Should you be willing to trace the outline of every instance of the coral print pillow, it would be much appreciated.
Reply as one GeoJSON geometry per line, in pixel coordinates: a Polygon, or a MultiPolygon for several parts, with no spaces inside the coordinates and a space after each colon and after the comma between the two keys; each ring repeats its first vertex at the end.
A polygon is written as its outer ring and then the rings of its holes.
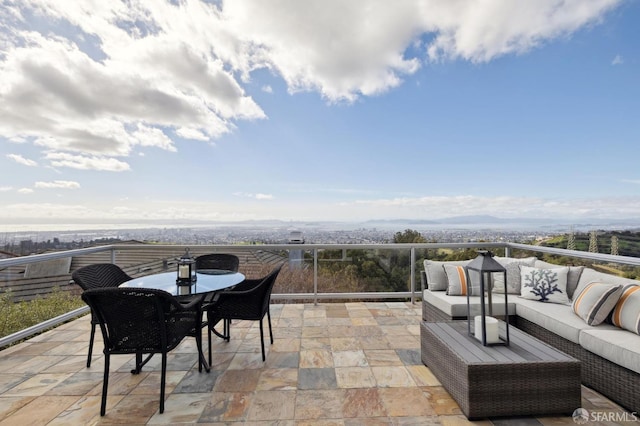
{"type": "Polygon", "coordinates": [[[537,268],[525,266],[520,266],[521,280],[521,297],[528,299],[544,302],[564,304],[569,304],[570,301],[567,295],[567,280],[569,269],[568,267],[554,268],[549,269],[545,268],[537,268]]]}

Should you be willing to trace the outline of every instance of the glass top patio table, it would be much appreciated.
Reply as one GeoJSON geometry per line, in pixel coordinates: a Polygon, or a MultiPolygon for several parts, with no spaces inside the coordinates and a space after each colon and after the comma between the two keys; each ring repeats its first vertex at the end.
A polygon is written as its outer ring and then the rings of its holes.
{"type": "MultiPolygon", "coordinates": [[[[200,294],[218,291],[231,287],[243,281],[245,278],[244,274],[237,272],[221,270],[200,270],[196,272],[197,282],[191,286],[191,294],[200,294]]],[[[133,279],[120,285],[120,287],[134,287],[164,290],[175,296],[179,296],[178,287],[176,283],[177,272],[169,272],[149,275],[133,279]]]]}
{"type": "MultiPolygon", "coordinates": [[[[231,287],[242,282],[245,278],[244,274],[238,272],[222,270],[201,270],[196,272],[197,280],[191,287],[189,294],[179,294],[179,287],[176,283],[177,271],[149,275],[133,279],[123,283],[118,287],[156,289],[163,290],[179,298],[192,296],[197,294],[202,295],[198,307],[198,321],[202,321],[203,304],[210,303],[204,300],[211,297],[217,291],[231,287]]],[[[199,357],[199,368],[204,367],[207,372],[211,371],[203,352],[201,337],[200,333],[196,333],[196,338],[199,357]]],[[[202,323],[199,322],[197,328],[199,330],[202,323]]]]}

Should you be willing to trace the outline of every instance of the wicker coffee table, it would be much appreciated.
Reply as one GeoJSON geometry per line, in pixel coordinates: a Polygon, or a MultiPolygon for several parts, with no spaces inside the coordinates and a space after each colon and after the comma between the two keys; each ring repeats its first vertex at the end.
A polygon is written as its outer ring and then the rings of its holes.
{"type": "Polygon", "coordinates": [[[423,321],[421,325],[421,342],[422,360],[456,401],[465,415],[470,419],[507,416],[560,414],[570,415],[581,406],[581,392],[580,361],[573,358],[510,326],[510,345],[484,347],[476,338],[467,335],[467,322],[428,323],[423,321]]]}

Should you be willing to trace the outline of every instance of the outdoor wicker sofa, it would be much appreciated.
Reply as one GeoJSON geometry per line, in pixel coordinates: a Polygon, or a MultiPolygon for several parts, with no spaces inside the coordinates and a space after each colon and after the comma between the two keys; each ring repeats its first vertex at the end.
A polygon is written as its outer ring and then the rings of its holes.
{"type": "MultiPolygon", "coordinates": [[[[640,412],[640,335],[611,324],[609,318],[599,325],[590,325],[575,313],[570,303],[550,303],[525,299],[516,294],[508,294],[509,322],[520,330],[581,361],[582,384],[593,389],[632,412],[640,412]]],[[[444,265],[464,265],[465,261],[455,262],[435,262],[426,260],[422,278],[423,287],[422,318],[424,322],[448,322],[467,319],[467,295],[449,295],[442,288],[442,277],[448,277],[440,272],[440,268],[444,269],[444,265]]],[[[578,297],[588,285],[595,282],[619,285],[626,293],[629,285],[640,285],[640,281],[627,279],[599,272],[591,268],[573,267],[569,275],[569,281],[574,281],[570,296],[578,297]]],[[[494,316],[504,316],[504,296],[494,294],[494,316]]],[[[529,257],[532,268],[557,268],[561,267],[529,257]]],[[[479,296],[470,296],[471,317],[479,313],[479,296]]],[[[513,267],[507,269],[507,282],[510,274],[520,275],[513,267]]],[[[637,298],[633,301],[635,310],[640,311],[637,298]]],[[[506,264],[510,263],[510,258],[500,258],[506,264]]]]}

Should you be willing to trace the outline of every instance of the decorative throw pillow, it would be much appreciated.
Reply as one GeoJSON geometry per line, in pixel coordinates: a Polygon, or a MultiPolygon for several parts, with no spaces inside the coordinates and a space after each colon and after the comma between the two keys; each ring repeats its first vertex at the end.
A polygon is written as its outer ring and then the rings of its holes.
{"type": "Polygon", "coordinates": [[[636,285],[628,285],[623,288],[622,293],[611,315],[611,322],[617,326],[637,334],[640,334],[640,286],[636,285]]]}
{"type": "MultiPolygon", "coordinates": [[[[470,287],[471,291],[470,295],[480,295],[480,287],[481,275],[478,271],[472,270],[467,270],[470,283],[470,287]]],[[[491,291],[492,282],[491,278],[491,274],[485,274],[484,288],[485,292],[491,291]]]]}
{"type": "Polygon", "coordinates": [[[470,286],[467,277],[466,271],[466,267],[462,266],[457,266],[448,264],[444,264],[444,269],[448,280],[447,295],[463,295],[472,294],[470,286]]]}
{"type": "MultiPolygon", "coordinates": [[[[496,261],[506,268],[506,290],[508,294],[521,294],[521,280],[520,267],[521,265],[533,267],[536,259],[535,257],[521,258],[493,257],[496,261]]],[[[505,283],[504,274],[500,273],[492,273],[493,291],[497,293],[505,293],[505,283]]]]}
{"type": "Polygon", "coordinates": [[[570,304],[566,291],[569,267],[553,268],[537,268],[525,266],[520,266],[521,276],[521,298],[553,303],[570,304]]]}
{"type": "Polygon", "coordinates": [[[427,286],[430,291],[438,291],[447,290],[448,284],[447,276],[443,266],[446,264],[460,266],[464,266],[470,261],[453,261],[447,262],[433,261],[428,259],[424,261],[424,268],[427,281],[427,286]]]}
{"type": "Polygon", "coordinates": [[[621,285],[616,285],[597,282],[592,282],[585,287],[579,294],[575,295],[572,305],[572,310],[588,324],[594,326],[603,322],[611,312],[620,298],[623,289],[621,285]]]}
{"type": "Polygon", "coordinates": [[[567,284],[567,295],[570,299],[574,299],[574,293],[577,288],[581,275],[584,269],[584,266],[570,266],[569,269],[567,284]]]}

